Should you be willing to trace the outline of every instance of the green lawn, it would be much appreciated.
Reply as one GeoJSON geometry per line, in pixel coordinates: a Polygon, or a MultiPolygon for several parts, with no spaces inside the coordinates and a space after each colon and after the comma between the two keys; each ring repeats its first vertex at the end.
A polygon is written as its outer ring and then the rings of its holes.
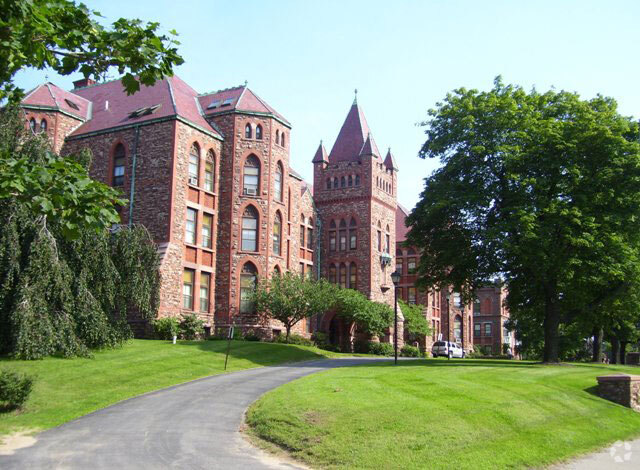
{"type": "Polygon", "coordinates": [[[247,419],[253,434],[288,451],[292,456],[318,468],[378,468],[393,469],[416,468],[466,469],[525,468],[541,466],[596,449],[616,440],[640,436],[640,414],[594,396],[595,376],[618,372],[639,373],[638,368],[581,364],[547,366],[515,361],[496,361],[432,359],[403,363],[395,368],[392,364],[377,364],[331,370],[300,379],[269,392],[250,408],[247,419]]]}
{"type": "MultiPolygon", "coordinates": [[[[133,340],[121,348],[96,352],[93,358],[58,359],[52,358],[36,361],[24,361],[0,359],[0,367],[28,373],[37,377],[33,391],[23,410],[0,414],[0,436],[19,430],[40,430],[47,429],[130,397],[205,376],[222,373],[227,341],[180,341],[175,345],[167,341],[133,340]]],[[[233,341],[228,367],[229,371],[340,355],[310,347],[255,342],[233,341]]]]}

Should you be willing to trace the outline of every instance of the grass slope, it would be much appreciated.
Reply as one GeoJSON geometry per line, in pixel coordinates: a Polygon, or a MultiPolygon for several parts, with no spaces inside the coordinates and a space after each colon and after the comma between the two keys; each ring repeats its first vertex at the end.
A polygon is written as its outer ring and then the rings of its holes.
{"type": "MultiPolygon", "coordinates": [[[[180,341],[175,345],[166,341],[132,340],[121,348],[96,352],[93,358],[77,358],[71,359],[49,358],[37,361],[24,361],[0,359],[0,368],[14,370],[37,376],[33,391],[23,410],[0,413],[0,436],[24,429],[47,429],[130,397],[202,377],[223,372],[227,341],[180,341]]],[[[238,370],[287,362],[339,356],[336,354],[310,347],[255,342],[233,341],[228,366],[229,371],[238,370]]]]}
{"type": "Polygon", "coordinates": [[[525,468],[547,464],[593,450],[617,439],[626,439],[640,435],[640,414],[594,396],[595,376],[618,372],[638,373],[634,368],[582,364],[547,366],[515,361],[496,361],[431,359],[394,365],[378,364],[331,370],[303,378],[269,392],[250,408],[247,418],[253,434],[288,451],[293,456],[318,468],[374,468],[397,469],[405,468],[464,469],[525,468]]]}

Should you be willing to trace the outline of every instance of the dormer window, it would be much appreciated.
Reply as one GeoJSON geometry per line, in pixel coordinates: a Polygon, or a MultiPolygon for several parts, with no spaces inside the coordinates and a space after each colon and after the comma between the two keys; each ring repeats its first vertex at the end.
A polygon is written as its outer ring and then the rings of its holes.
{"type": "Polygon", "coordinates": [[[220,100],[215,100],[207,106],[207,109],[214,109],[220,106],[221,102],[220,100]]]}
{"type": "Polygon", "coordinates": [[[130,113],[129,116],[130,119],[136,118],[155,113],[158,109],[160,109],[162,105],[161,104],[157,104],[152,106],[142,107],[135,110],[130,113]]]}
{"type": "Polygon", "coordinates": [[[65,99],[66,104],[70,107],[75,110],[79,110],[80,109],[78,105],[74,102],[68,99],[65,99]]]}
{"type": "Polygon", "coordinates": [[[230,106],[233,103],[234,99],[232,98],[229,98],[225,99],[221,106],[224,107],[230,106]]]}

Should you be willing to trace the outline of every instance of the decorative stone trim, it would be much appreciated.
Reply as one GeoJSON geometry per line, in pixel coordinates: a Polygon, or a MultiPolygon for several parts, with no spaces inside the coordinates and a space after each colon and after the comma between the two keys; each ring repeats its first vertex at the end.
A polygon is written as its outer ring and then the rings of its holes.
{"type": "Polygon", "coordinates": [[[624,374],[616,374],[612,375],[602,376],[597,377],[598,384],[598,388],[597,392],[599,396],[603,398],[633,409],[640,412],[640,376],[624,374]]]}

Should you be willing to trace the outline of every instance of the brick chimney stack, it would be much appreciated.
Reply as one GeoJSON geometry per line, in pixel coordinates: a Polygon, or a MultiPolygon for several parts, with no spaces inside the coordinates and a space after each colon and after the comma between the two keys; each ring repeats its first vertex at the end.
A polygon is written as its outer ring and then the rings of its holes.
{"type": "Polygon", "coordinates": [[[82,78],[84,79],[77,80],[73,82],[74,88],[75,89],[83,88],[88,86],[93,85],[97,82],[96,81],[90,78],[82,78]]]}

